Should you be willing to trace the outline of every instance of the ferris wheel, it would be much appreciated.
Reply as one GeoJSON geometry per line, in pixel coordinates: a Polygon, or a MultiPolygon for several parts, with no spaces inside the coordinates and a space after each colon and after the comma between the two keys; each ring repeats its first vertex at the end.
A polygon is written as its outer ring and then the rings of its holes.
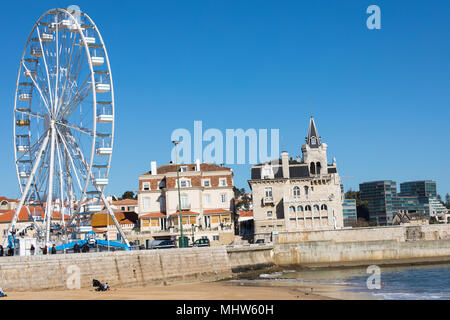
{"type": "Polygon", "coordinates": [[[21,193],[21,197],[8,230],[8,239],[14,234],[18,216],[24,205],[31,217],[35,208],[42,213],[41,222],[36,224],[38,241],[48,245],[51,240],[51,231],[56,223],[66,232],[79,233],[91,225],[92,215],[105,209],[121,235],[121,240],[130,245],[103,193],[108,182],[114,137],[114,92],[110,65],[106,48],[98,28],[90,17],[80,10],[58,9],[47,10],[36,22],[28,38],[21,58],[16,87],[14,110],[14,147],[16,170],[21,193]]]}

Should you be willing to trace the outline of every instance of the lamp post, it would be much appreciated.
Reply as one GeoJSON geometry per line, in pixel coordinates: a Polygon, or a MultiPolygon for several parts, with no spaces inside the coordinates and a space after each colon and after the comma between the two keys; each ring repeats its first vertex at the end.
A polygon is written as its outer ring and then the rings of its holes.
{"type": "Polygon", "coordinates": [[[179,246],[180,248],[184,247],[183,225],[182,214],[181,202],[180,187],[179,175],[178,160],[178,150],[177,148],[178,144],[183,143],[178,141],[177,141],[173,141],[171,142],[175,145],[176,161],[177,183],[178,195],[178,203],[179,201],[178,207],[179,211],[180,227],[180,235],[181,241],[179,242],[179,246]]]}
{"type": "Polygon", "coordinates": [[[194,244],[194,238],[195,224],[193,224],[191,225],[192,229],[192,244],[194,244]]]}

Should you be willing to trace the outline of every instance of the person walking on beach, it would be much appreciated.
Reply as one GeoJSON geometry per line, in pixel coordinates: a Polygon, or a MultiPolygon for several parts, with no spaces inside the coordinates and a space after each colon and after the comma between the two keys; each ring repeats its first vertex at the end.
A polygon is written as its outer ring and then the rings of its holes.
{"type": "Polygon", "coordinates": [[[34,255],[35,253],[35,248],[33,244],[31,244],[30,249],[30,255],[34,255]]]}
{"type": "Polygon", "coordinates": [[[0,245],[0,256],[4,256],[4,250],[2,245],[0,245]]]}

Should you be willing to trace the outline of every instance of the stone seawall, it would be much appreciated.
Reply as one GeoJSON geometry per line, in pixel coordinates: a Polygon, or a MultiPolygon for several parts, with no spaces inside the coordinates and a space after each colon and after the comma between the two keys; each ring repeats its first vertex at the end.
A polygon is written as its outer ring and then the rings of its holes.
{"type": "Polygon", "coordinates": [[[92,279],[97,279],[102,282],[107,282],[113,286],[130,287],[152,285],[161,285],[186,282],[215,281],[230,278],[232,274],[227,252],[225,247],[212,247],[210,248],[197,248],[154,250],[103,252],[105,253],[83,253],[77,254],[16,257],[0,257],[0,287],[9,291],[24,291],[52,289],[57,290],[67,289],[67,282],[73,280],[73,272],[80,271],[80,288],[92,288],[92,279]]]}
{"type": "Polygon", "coordinates": [[[294,265],[305,267],[319,267],[360,266],[375,264],[382,265],[390,265],[413,264],[443,262],[450,262],[450,240],[438,240],[420,241],[402,242],[387,240],[385,241],[374,241],[352,242],[338,243],[331,241],[305,242],[294,244],[284,244],[276,245],[274,249],[274,260],[276,264],[281,266],[294,265]]]}
{"type": "Polygon", "coordinates": [[[229,248],[227,250],[231,268],[232,272],[235,273],[249,270],[260,269],[272,266],[276,264],[273,257],[274,253],[273,249],[274,249],[273,245],[263,245],[261,246],[245,246],[229,248]]]}

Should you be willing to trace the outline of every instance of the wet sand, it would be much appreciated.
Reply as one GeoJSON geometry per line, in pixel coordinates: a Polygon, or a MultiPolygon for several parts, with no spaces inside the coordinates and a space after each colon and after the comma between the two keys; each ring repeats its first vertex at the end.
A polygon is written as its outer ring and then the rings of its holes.
{"type": "Polygon", "coordinates": [[[227,281],[208,283],[203,283],[181,284],[165,286],[153,286],[134,288],[113,288],[107,292],[97,292],[92,289],[69,290],[63,291],[15,292],[6,292],[8,296],[0,300],[319,300],[342,299],[366,299],[362,295],[355,293],[339,291],[345,287],[332,285],[314,284],[310,283],[306,284],[297,285],[273,283],[269,282],[255,284],[242,280],[234,280],[232,281],[227,281]]]}

